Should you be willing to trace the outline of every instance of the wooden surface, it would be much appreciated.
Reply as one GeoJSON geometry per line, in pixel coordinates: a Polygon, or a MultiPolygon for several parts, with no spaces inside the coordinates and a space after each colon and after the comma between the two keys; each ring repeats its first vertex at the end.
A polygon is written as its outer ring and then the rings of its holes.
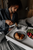
{"type": "Polygon", "coordinates": [[[4,8],[3,4],[3,0],[1,0],[2,2],[2,8],[4,8]]]}
{"type": "Polygon", "coordinates": [[[29,17],[29,18],[33,16],[33,9],[30,9],[28,12],[27,17],[29,17]]]}

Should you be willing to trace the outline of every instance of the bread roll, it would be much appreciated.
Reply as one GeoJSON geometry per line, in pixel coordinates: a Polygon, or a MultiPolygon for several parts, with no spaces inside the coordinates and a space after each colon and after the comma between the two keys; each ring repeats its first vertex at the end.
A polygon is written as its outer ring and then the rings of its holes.
{"type": "Polygon", "coordinates": [[[17,32],[15,35],[16,40],[17,39],[19,39],[19,36],[17,32]]]}

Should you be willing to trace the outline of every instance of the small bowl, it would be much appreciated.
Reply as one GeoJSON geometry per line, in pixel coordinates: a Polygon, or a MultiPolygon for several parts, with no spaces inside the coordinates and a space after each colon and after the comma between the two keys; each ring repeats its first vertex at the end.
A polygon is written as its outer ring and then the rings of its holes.
{"type": "Polygon", "coordinates": [[[26,37],[27,37],[25,33],[21,31],[18,31],[14,33],[14,39],[19,40],[17,41],[22,41],[26,39],[26,37]],[[22,39],[16,39],[15,36],[16,33],[21,34],[25,35],[24,36],[24,38],[22,39]]]}
{"type": "Polygon", "coordinates": [[[33,39],[32,36],[33,38],[33,35],[31,31],[33,31],[33,29],[28,29],[27,31],[27,35],[30,39],[33,39]]]}

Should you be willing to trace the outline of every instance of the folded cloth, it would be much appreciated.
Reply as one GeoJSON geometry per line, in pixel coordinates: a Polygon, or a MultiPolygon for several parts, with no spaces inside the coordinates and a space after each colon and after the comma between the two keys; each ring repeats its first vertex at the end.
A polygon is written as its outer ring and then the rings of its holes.
{"type": "Polygon", "coordinates": [[[31,24],[26,21],[26,23],[29,27],[33,27],[31,24]]]}

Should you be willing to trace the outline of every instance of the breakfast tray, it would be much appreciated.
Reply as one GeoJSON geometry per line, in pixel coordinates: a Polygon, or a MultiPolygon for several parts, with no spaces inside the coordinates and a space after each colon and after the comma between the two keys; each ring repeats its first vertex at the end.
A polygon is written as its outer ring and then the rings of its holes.
{"type": "Polygon", "coordinates": [[[27,28],[29,29],[25,29],[27,27],[22,25],[21,29],[18,29],[15,27],[5,36],[7,40],[11,41],[17,45],[24,48],[24,49],[29,50],[33,50],[33,39],[30,39],[27,35],[27,30],[30,29],[33,29],[33,28],[29,27],[27,28]],[[14,33],[17,31],[21,31],[25,33],[26,35],[26,39],[22,40],[24,41],[19,41],[14,39],[14,33]]]}

